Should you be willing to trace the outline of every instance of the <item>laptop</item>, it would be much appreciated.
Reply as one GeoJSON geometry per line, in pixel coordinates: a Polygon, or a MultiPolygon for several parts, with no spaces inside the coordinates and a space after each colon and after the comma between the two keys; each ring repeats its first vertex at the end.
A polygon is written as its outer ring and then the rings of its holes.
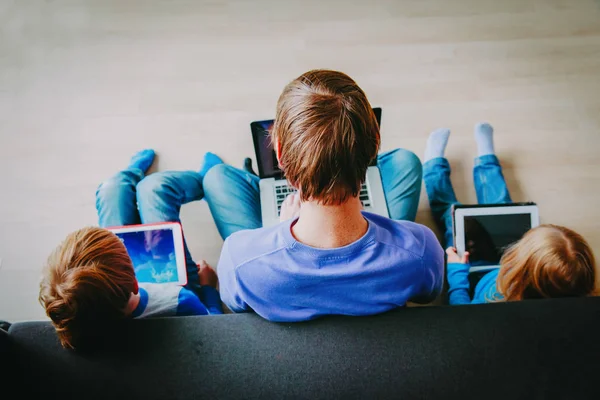
{"type": "MultiPolygon", "coordinates": [[[[271,140],[269,136],[269,132],[275,120],[253,121],[251,127],[260,181],[260,194],[262,221],[264,227],[275,225],[280,222],[279,217],[282,203],[288,195],[297,191],[288,184],[279,166],[276,153],[271,144],[271,140]]],[[[366,179],[361,188],[359,196],[365,211],[389,217],[387,205],[384,194],[381,177],[377,164],[377,157],[367,169],[366,179]]],[[[382,108],[374,108],[373,110],[376,116],[378,125],[380,126],[382,108]]]]}

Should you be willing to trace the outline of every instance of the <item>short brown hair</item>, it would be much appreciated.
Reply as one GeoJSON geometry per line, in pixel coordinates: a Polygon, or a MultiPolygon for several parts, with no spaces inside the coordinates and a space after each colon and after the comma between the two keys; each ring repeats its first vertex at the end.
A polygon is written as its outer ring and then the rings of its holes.
{"type": "Polygon", "coordinates": [[[375,115],[365,94],[355,81],[345,74],[340,72],[327,70],[313,70],[303,74],[286,86],[278,101],[275,122],[271,133],[274,144],[279,143],[281,149],[280,164],[290,184],[299,189],[302,200],[315,200],[327,205],[344,203],[350,196],[357,196],[365,179],[368,166],[377,155],[380,142],[379,128],[375,115]]]}
{"type": "Polygon", "coordinates": [[[77,231],[68,235],[64,241],[49,257],[40,286],[39,301],[44,307],[56,330],[62,345],[66,348],[74,349],[84,342],[87,336],[94,334],[96,330],[107,324],[124,318],[127,305],[132,293],[137,293],[137,284],[132,263],[124,245],[114,233],[101,228],[89,227],[77,231]]]}
{"type": "Polygon", "coordinates": [[[596,262],[592,251],[585,239],[577,233],[565,227],[553,225],[542,225],[527,232],[522,239],[506,251],[500,262],[501,266],[497,281],[498,292],[508,301],[539,298],[572,297],[586,296],[594,294],[596,282],[596,262]]]}

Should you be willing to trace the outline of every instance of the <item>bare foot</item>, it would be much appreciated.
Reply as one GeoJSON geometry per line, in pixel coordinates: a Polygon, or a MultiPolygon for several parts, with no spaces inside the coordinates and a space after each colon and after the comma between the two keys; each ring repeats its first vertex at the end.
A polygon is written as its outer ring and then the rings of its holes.
{"type": "Polygon", "coordinates": [[[201,260],[198,264],[198,273],[201,286],[210,286],[216,289],[218,282],[218,278],[215,272],[211,266],[207,264],[205,260],[201,260]]]}

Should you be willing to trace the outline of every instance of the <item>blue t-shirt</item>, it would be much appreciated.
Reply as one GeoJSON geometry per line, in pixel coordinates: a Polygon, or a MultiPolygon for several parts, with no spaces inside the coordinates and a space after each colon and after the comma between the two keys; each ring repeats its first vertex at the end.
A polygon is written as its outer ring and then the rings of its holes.
{"type": "Polygon", "coordinates": [[[472,300],[469,293],[470,288],[468,279],[470,264],[450,263],[447,267],[449,304],[453,305],[466,304],[478,304],[501,300],[503,298],[497,291],[496,283],[499,271],[497,268],[485,274],[479,281],[475,287],[472,300]]]}
{"type": "Polygon", "coordinates": [[[299,243],[292,235],[291,228],[295,220],[286,221],[272,227],[236,232],[225,241],[217,270],[220,284],[221,299],[233,312],[254,311],[266,319],[274,321],[303,321],[330,314],[359,315],[372,315],[405,305],[409,301],[426,303],[432,301],[440,292],[443,284],[444,252],[432,231],[425,226],[407,221],[396,221],[370,213],[362,212],[369,225],[365,235],[354,243],[336,249],[318,249],[299,243]]]}
{"type": "Polygon", "coordinates": [[[165,284],[139,283],[140,302],[132,314],[132,318],[203,315],[212,314],[222,314],[222,309],[219,295],[215,288],[207,286],[202,286],[201,291],[201,296],[202,301],[191,291],[180,286],[165,284]]]}

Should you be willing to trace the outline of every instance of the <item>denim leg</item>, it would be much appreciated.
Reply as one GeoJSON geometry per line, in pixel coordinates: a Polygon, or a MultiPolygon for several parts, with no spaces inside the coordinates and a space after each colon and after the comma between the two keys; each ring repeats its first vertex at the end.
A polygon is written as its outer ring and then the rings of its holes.
{"type": "Polygon", "coordinates": [[[382,179],[382,183],[390,217],[395,220],[405,220],[414,221],[417,213],[422,183],[422,166],[418,157],[410,151],[403,149],[397,149],[383,153],[378,156],[378,165],[382,179]]]}
{"type": "Polygon", "coordinates": [[[443,246],[446,248],[454,245],[453,238],[452,204],[453,205],[458,203],[450,178],[451,171],[449,163],[447,159],[439,157],[429,160],[423,165],[424,173],[424,180],[433,216],[436,223],[442,231],[444,235],[444,241],[443,246]]]}
{"type": "Polygon", "coordinates": [[[475,188],[479,204],[503,204],[512,202],[502,171],[502,168],[496,155],[485,155],[476,158],[473,173],[475,188]]]}
{"type": "Polygon", "coordinates": [[[140,218],[137,207],[136,194],[136,185],[144,178],[144,174],[140,169],[134,168],[122,171],[100,184],[96,192],[96,207],[99,219],[99,223],[100,227],[112,227],[139,224],[140,218]]]}
{"type": "Polygon", "coordinates": [[[228,165],[220,164],[210,169],[204,178],[204,187],[205,197],[221,237],[225,239],[233,233],[241,230],[261,228],[262,224],[260,198],[259,177],[228,165]]]}
{"type": "MultiPolygon", "coordinates": [[[[194,171],[169,171],[151,174],[137,184],[137,199],[141,220],[144,224],[164,222],[180,222],[180,209],[182,205],[192,201],[199,200],[203,198],[202,179],[200,174],[194,171]]],[[[187,287],[197,293],[200,288],[197,265],[192,258],[184,238],[184,249],[186,260],[188,282],[187,287]]]]}

